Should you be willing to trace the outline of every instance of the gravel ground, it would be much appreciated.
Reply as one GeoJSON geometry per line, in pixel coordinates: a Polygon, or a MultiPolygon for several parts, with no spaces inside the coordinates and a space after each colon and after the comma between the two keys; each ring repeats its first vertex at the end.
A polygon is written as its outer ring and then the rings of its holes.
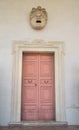
{"type": "Polygon", "coordinates": [[[0,127],[0,130],[79,130],[79,126],[9,126],[7,127],[0,127]]]}

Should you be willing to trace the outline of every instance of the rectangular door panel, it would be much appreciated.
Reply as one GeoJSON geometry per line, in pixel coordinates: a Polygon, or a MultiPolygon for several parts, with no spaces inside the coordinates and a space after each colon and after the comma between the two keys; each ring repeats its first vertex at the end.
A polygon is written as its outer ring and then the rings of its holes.
{"type": "Polygon", "coordinates": [[[37,68],[36,65],[36,61],[27,61],[29,62],[25,61],[24,62],[24,66],[23,71],[24,69],[23,76],[26,77],[30,78],[29,77],[31,78],[32,76],[32,78],[37,76],[36,69],[37,68]]]}
{"type": "Polygon", "coordinates": [[[43,61],[51,61],[52,59],[52,54],[48,53],[42,53],[44,54],[40,54],[40,60],[43,61]]]}
{"type": "Polygon", "coordinates": [[[44,78],[47,78],[45,77],[50,78],[51,76],[52,70],[51,72],[52,66],[50,66],[51,64],[50,60],[49,62],[47,61],[40,61],[40,76],[44,78]]]}
{"type": "Polygon", "coordinates": [[[48,86],[42,86],[40,89],[40,102],[43,103],[43,102],[46,103],[52,103],[52,97],[53,99],[52,92],[52,87],[50,86],[46,87],[48,86]]]}
{"type": "Polygon", "coordinates": [[[23,53],[23,57],[24,61],[28,61],[26,60],[31,61],[33,61],[31,60],[36,61],[38,57],[38,55],[34,53],[33,53],[23,53]]]}

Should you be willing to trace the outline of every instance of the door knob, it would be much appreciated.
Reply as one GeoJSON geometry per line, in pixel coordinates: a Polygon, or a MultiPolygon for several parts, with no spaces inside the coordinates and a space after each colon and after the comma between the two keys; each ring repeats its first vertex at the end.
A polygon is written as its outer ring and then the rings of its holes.
{"type": "Polygon", "coordinates": [[[28,83],[32,83],[32,80],[28,80],[28,83]]]}
{"type": "Polygon", "coordinates": [[[37,86],[36,82],[35,85],[36,86],[37,86]]]}
{"type": "Polygon", "coordinates": [[[44,83],[47,84],[48,82],[48,80],[45,80],[44,83]]]}

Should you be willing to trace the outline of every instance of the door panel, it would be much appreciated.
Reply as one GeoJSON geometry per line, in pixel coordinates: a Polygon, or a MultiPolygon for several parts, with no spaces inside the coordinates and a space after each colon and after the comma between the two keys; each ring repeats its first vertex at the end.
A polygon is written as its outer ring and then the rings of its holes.
{"type": "Polygon", "coordinates": [[[23,56],[23,72],[22,89],[22,120],[54,120],[55,118],[55,99],[54,76],[54,55],[52,54],[28,54],[24,53],[23,56]]]}

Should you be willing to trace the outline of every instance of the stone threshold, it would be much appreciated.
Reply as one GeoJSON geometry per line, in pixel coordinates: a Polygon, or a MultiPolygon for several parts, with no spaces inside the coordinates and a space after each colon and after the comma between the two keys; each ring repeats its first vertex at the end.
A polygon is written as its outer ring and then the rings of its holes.
{"type": "Polygon", "coordinates": [[[10,121],[9,126],[67,126],[68,125],[67,122],[62,122],[48,121],[23,121],[21,122],[11,122],[10,121]]]}

